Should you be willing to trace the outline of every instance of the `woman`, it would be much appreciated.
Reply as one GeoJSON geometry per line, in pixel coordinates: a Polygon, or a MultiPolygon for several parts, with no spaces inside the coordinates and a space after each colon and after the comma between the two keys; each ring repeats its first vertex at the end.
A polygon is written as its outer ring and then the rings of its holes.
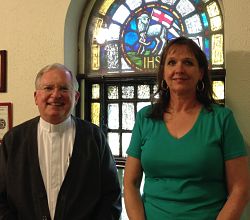
{"type": "Polygon", "coordinates": [[[184,37],[180,37],[169,42],[162,54],[158,76],[158,90],[159,98],[154,105],[143,108],[137,115],[130,145],[127,152],[128,156],[125,169],[124,186],[126,208],[130,220],[239,220],[249,198],[249,180],[247,155],[242,136],[237,126],[233,115],[230,109],[217,105],[213,97],[212,88],[208,73],[208,63],[205,55],[199,47],[191,40],[184,37]],[[143,172],[145,176],[143,194],[141,197],[139,189],[143,172]]]}

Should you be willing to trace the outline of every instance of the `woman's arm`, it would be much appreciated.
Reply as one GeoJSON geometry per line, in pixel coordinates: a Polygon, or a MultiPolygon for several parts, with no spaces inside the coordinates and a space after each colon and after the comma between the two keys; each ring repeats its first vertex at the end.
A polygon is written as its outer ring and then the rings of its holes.
{"type": "Polygon", "coordinates": [[[139,159],[128,156],[126,163],[125,169],[124,182],[124,189],[125,205],[128,216],[130,220],[145,220],[145,217],[143,204],[141,198],[140,191],[140,187],[142,176],[142,170],[141,163],[139,159]]]}
{"type": "Polygon", "coordinates": [[[244,210],[244,209],[248,202],[250,197],[250,181],[248,163],[247,157],[240,157],[235,159],[227,160],[225,163],[226,175],[228,191],[229,194],[228,199],[224,206],[220,212],[217,218],[217,220],[240,220],[240,218],[244,210]]]}

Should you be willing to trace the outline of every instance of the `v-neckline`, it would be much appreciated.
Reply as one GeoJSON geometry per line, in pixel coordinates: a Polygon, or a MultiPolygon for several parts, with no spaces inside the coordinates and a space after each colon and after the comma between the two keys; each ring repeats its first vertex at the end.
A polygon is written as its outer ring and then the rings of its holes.
{"type": "Polygon", "coordinates": [[[193,125],[185,134],[180,137],[179,138],[174,136],[170,133],[168,128],[164,120],[163,119],[162,123],[169,137],[171,137],[171,139],[173,139],[177,141],[181,140],[183,139],[191,133],[195,128],[200,120],[201,115],[203,111],[204,108],[203,105],[199,111],[198,115],[193,125]]]}

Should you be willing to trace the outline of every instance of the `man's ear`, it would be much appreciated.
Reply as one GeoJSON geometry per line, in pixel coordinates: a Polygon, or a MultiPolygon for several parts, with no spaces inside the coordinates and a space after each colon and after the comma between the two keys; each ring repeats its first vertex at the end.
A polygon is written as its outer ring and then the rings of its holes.
{"type": "Polygon", "coordinates": [[[35,90],[34,95],[35,104],[37,105],[37,92],[35,90]]]}
{"type": "Polygon", "coordinates": [[[75,106],[77,104],[80,97],[80,92],[76,91],[75,94],[75,106]]]}

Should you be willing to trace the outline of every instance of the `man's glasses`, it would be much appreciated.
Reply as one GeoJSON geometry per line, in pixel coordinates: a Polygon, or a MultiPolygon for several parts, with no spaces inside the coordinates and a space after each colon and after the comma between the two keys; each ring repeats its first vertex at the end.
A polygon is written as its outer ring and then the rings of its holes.
{"type": "Polygon", "coordinates": [[[44,86],[39,86],[41,87],[37,90],[40,90],[47,94],[53,94],[55,92],[59,92],[61,94],[67,94],[73,91],[72,87],[68,86],[60,86],[46,85],[42,85],[44,86]]]}

